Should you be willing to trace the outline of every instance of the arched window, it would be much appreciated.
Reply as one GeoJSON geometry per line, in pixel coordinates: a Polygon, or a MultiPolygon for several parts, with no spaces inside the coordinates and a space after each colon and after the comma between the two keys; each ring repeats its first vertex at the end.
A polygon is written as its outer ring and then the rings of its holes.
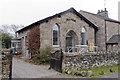
{"type": "Polygon", "coordinates": [[[59,29],[57,24],[56,23],[53,27],[53,45],[59,45],[59,29]]]}
{"type": "Polygon", "coordinates": [[[82,43],[80,44],[85,45],[86,45],[86,31],[84,27],[81,29],[81,31],[82,43]]]}

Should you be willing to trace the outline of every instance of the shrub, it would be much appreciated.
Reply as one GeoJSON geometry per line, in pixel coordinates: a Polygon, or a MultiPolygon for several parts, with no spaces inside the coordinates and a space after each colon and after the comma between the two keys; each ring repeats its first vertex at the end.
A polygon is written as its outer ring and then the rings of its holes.
{"type": "Polygon", "coordinates": [[[51,55],[50,50],[51,52],[52,48],[48,46],[49,47],[43,48],[45,49],[40,49],[40,54],[34,54],[32,58],[32,59],[35,64],[49,64],[50,62],[50,53],[51,55]]]}
{"type": "Polygon", "coordinates": [[[39,54],[39,52],[38,52],[40,48],[40,31],[39,26],[37,26],[31,29],[30,30],[27,35],[26,40],[27,45],[26,43],[27,47],[28,46],[29,53],[31,53],[31,57],[35,54],[39,54]]]}

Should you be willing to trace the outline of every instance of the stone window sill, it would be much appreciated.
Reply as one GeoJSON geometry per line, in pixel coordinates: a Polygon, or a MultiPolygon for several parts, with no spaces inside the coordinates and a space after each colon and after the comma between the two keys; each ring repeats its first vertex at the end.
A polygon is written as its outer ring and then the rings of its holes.
{"type": "Polygon", "coordinates": [[[59,47],[61,45],[53,45],[53,47],[59,47]]]}

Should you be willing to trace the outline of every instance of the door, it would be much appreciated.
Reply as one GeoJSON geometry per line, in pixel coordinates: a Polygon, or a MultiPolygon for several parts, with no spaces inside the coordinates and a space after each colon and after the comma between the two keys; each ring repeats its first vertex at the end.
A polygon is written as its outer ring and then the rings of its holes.
{"type": "Polygon", "coordinates": [[[73,52],[74,50],[74,36],[70,33],[68,33],[66,37],[66,51],[67,53],[69,49],[69,52],[73,52]]]}

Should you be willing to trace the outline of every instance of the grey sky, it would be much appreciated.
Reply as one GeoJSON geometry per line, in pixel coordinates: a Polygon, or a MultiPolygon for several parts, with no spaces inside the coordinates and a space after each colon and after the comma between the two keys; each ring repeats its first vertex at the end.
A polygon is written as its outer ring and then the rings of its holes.
{"type": "MultiPolygon", "coordinates": [[[[51,16],[55,14],[66,10],[72,7],[74,7],[77,11],[82,10],[94,13],[97,13],[98,10],[104,9],[104,0],[0,0],[0,25],[5,24],[21,24],[26,26],[41,19],[45,18],[49,16],[51,16]]],[[[105,0],[106,4],[106,7],[109,12],[109,17],[117,20],[118,18],[118,1],[120,1],[120,0],[105,0]]]]}

